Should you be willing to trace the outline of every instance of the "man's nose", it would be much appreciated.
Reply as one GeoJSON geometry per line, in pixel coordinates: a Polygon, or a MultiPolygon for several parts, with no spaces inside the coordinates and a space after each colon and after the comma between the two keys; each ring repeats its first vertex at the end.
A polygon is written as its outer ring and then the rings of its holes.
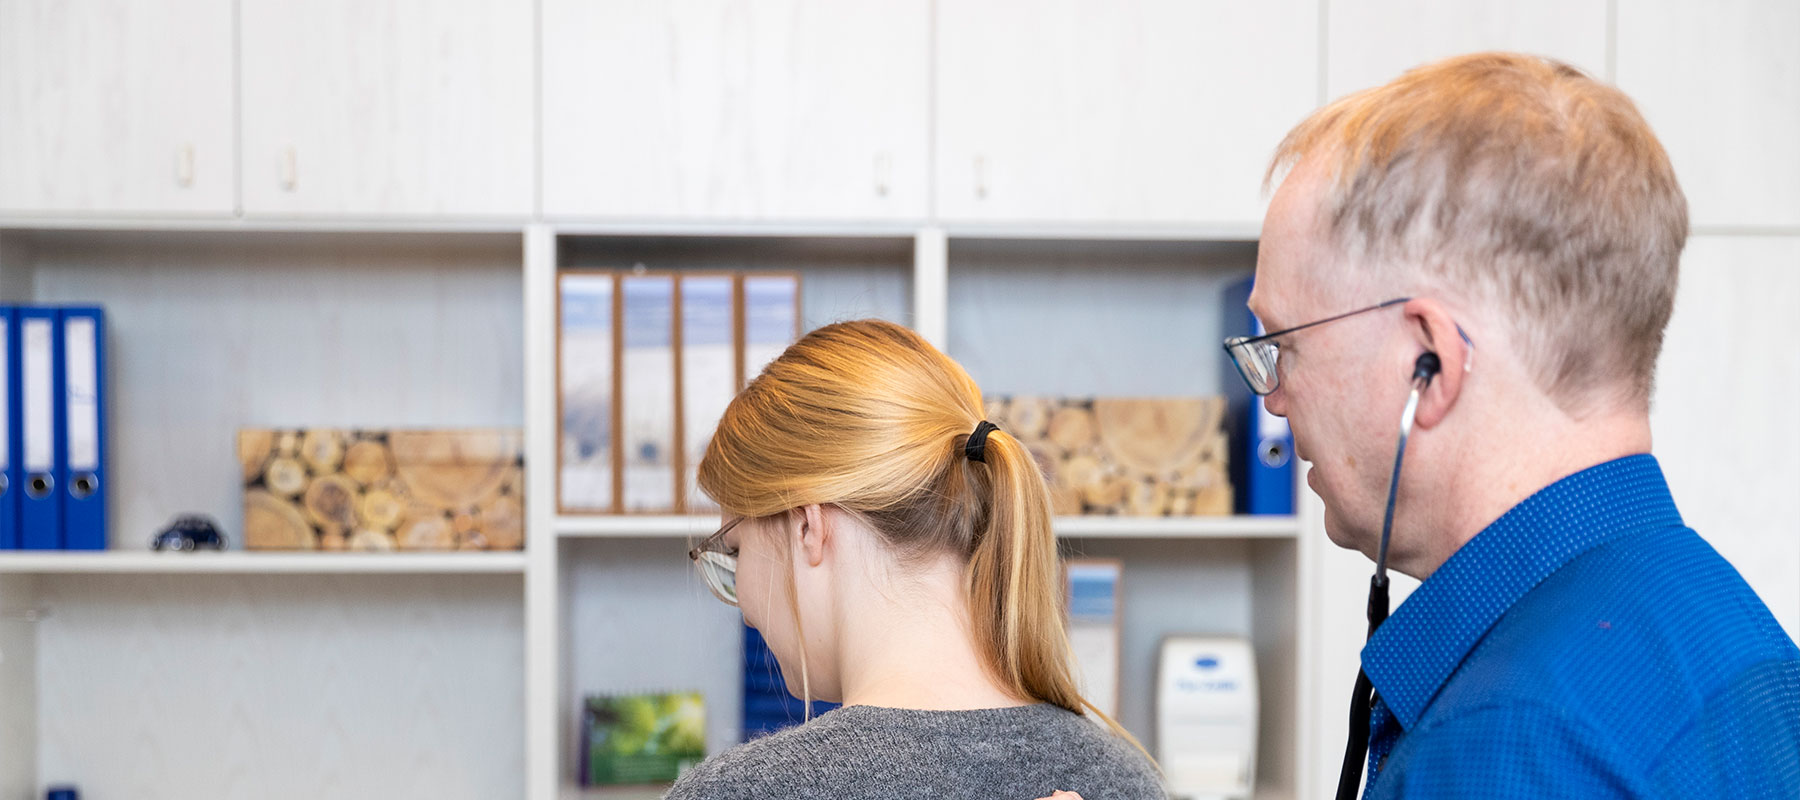
{"type": "Polygon", "coordinates": [[[1285,386],[1278,385],[1274,391],[1264,397],[1264,401],[1267,411],[1276,416],[1285,418],[1287,414],[1285,386]]]}

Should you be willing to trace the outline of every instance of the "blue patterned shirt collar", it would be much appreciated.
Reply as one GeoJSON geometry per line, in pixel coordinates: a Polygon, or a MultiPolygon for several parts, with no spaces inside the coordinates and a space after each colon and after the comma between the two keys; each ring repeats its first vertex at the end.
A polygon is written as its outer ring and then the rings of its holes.
{"type": "Polygon", "coordinates": [[[1491,627],[1525,594],[1568,562],[1613,537],[1644,528],[1678,527],[1683,524],[1656,459],[1648,454],[1630,456],[1588,468],[1552,484],[1519,503],[1458,550],[1411,595],[1380,628],[1362,651],[1363,667],[1379,694],[1405,729],[1411,729],[1446,682],[1491,627]]]}

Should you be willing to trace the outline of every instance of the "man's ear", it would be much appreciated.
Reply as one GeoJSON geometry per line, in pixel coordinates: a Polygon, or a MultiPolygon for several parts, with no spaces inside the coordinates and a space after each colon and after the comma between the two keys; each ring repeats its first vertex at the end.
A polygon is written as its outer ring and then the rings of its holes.
{"type": "Polygon", "coordinates": [[[800,518],[799,538],[802,558],[807,566],[817,567],[823,562],[827,550],[832,544],[833,533],[827,524],[823,507],[815,504],[805,506],[797,510],[800,518]]]}
{"type": "Polygon", "coordinates": [[[1473,355],[1472,348],[1448,310],[1438,301],[1428,298],[1417,298],[1407,302],[1403,307],[1406,330],[1418,346],[1409,353],[1405,374],[1410,376],[1413,371],[1412,362],[1424,351],[1435,352],[1441,368],[1421,395],[1415,418],[1415,425],[1429,430],[1441,422],[1456,405],[1469,374],[1473,355]]]}

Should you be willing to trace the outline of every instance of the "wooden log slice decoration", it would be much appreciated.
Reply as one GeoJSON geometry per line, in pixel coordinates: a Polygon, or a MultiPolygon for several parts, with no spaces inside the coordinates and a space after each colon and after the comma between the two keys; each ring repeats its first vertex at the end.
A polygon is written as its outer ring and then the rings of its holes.
{"type": "Polygon", "coordinates": [[[465,535],[478,530],[478,519],[475,513],[471,512],[455,513],[451,519],[452,529],[459,539],[465,535]]]}
{"type": "Polygon", "coordinates": [[[365,527],[385,531],[391,531],[400,524],[407,512],[407,505],[400,496],[386,489],[374,489],[364,494],[360,506],[359,521],[365,527]]]}
{"type": "Polygon", "coordinates": [[[1104,479],[1104,469],[1099,460],[1091,455],[1079,454],[1068,457],[1057,466],[1054,473],[1054,483],[1058,486],[1079,489],[1098,483],[1104,479]]]}
{"type": "Polygon", "coordinates": [[[1134,473],[1146,476],[1172,476],[1184,462],[1192,458],[1216,427],[1217,417],[1208,413],[1209,398],[1147,399],[1098,399],[1094,401],[1093,416],[1099,440],[1112,459],[1134,473]],[[1216,423],[1211,431],[1204,427],[1209,415],[1216,423]]]}
{"type": "Polygon", "coordinates": [[[1050,427],[1052,416],[1050,403],[1046,398],[1032,397],[1019,397],[1012,399],[1004,412],[1004,418],[995,421],[1017,438],[1024,440],[1037,440],[1045,437],[1050,427]]]}
{"type": "Polygon", "coordinates": [[[1196,515],[1228,515],[1232,513],[1233,501],[1233,488],[1227,483],[1220,483],[1197,490],[1192,513],[1196,515]]]}
{"type": "Polygon", "coordinates": [[[239,431],[237,439],[237,450],[242,470],[242,478],[246,484],[252,482],[263,473],[270,456],[274,450],[275,432],[267,429],[245,429],[239,431]]]}
{"type": "Polygon", "coordinates": [[[1083,512],[1081,491],[1074,487],[1055,485],[1050,488],[1050,498],[1052,513],[1056,515],[1077,515],[1083,512]]]}
{"type": "Polygon", "coordinates": [[[349,549],[359,551],[386,552],[396,550],[395,540],[385,532],[366,528],[357,530],[351,536],[349,540],[349,549]]]}
{"type": "Polygon", "coordinates": [[[307,487],[308,477],[306,470],[299,460],[288,456],[278,456],[268,461],[263,476],[263,481],[268,490],[278,496],[285,498],[291,498],[299,494],[307,487]]]}
{"type": "Polygon", "coordinates": [[[499,550],[522,550],[524,538],[524,514],[522,505],[516,495],[503,494],[480,509],[477,528],[471,535],[482,538],[487,548],[499,550]]]}
{"type": "Polygon", "coordinates": [[[388,478],[392,471],[391,462],[387,448],[377,441],[362,439],[349,446],[344,453],[342,461],[342,472],[364,487],[372,487],[380,484],[388,478]]]}
{"type": "Polygon", "coordinates": [[[1205,463],[1213,465],[1213,473],[1222,477],[1229,473],[1229,436],[1223,429],[1213,431],[1213,435],[1208,440],[1204,442],[1200,452],[1200,459],[1205,463]]]}
{"type": "Polygon", "coordinates": [[[1089,510],[1104,513],[1117,513],[1125,503],[1132,488],[1132,481],[1128,478],[1121,476],[1098,480],[1083,487],[1083,499],[1089,510]]]}
{"type": "Polygon", "coordinates": [[[1214,434],[1186,461],[1177,470],[1173,477],[1174,481],[1184,486],[1195,487],[1206,485],[1225,479],[1229,468],[1224,460],[1226,448],[1224,441],[1227,437],[1223,431],[1214,434]]]}
{"type": "Polygon", "coordinates": [[[301,455],[310,467],[315,475],[328,475],[338,471],[344,455],[346,437],[343,432],[332,429],[310,429],[305,432],[300,444],[301,455]]]}
{"type": "Polygon", "coordinates": [[[1180,488],[1173,491],[1170,499],[1169,512],[1170,516],[1188,516],[1193,514],[1196,493],[1193,489],[1180,488]]]}
{"type": "Polygon", "coordinates": [[[441,513],[426,513],[409,517],[402,525],[395,537],[399,548],[405,550],[455,550],[457,538],[450,519],[441,513]]]}
{"type": "Polygon", "coordinates": [[[461,536],[457,544],[457,551],[482,551],[492,549],[480,530],[475,530],[461,536]]]}
{"type": "Polygon", "coordinates": [[[310,519],[322,528],[352,529],[357,527],[357,513],[361,499],[355,483],[339,473],[315,478],[308,486],[302,498],[302,506],[310,519]]]}
{"type": "Polygon", "coordinates": [[[247,489],[244,495],[244,539],[246,548],[256,550],[309,550],[315,547],[314,530],[299,509],[290,502],[263,489],[247,489]]]}
{"type": "Polygon", "coordinates": [[[1139,480],[1133,482],[1125,507],[1129,514],[1137,516],[1165,516],[1168,512],[1171,491],[1168,484],[1155,480],[1139,480]]]}
{"type": "Polygon", "coordinates": [[[300,433],[296,431],[281,431],[277,433],[276,444],[276,451],[279,455],[288,456],[296,456],[299,452],[300,433]]]}
{"type": "Polygon", "coordinates": [[[349,539],[342,531],[335,530],[319,535],[318,540],[318,549],[325,551],[344,551],[349,549],[349,539]]]}
{"type": "Polygon", "coordinates": [[[1091,411],[1078,406],[1066,406],[1056,410],[1049,420],[1047,436],[1049,441],[1069,452],[1079,451],[1094,442],[1095,421],[1091,411]]]}
{"type": "Polygon", "coordinates": [[[444,509],[465,509],[478,507],[498,493],[518,463],[521,446],[520,437],[513,431],[490,430],[458,432],[393,432],[389,438],[396,477],[403,483],[414,501],[444,509]]]}

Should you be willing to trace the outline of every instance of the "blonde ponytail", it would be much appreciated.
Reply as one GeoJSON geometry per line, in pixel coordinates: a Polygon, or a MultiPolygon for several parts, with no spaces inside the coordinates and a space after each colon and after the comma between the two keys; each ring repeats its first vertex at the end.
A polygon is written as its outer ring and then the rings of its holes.
{"type": "Polygon", "coordinates": [[[1051,703],[1079,714],[1092,714],[1142,751],[1142,745],[1125,729],[1081,695],[1069,667],[1071,659],[1062,604],[1062,580],[1046,483],[1034,458],[1022,444],[1001,430],[988,433],[981,462],[967,462],[967,470],[986,472],[989,497],[987,523],[968,566],[968,600],[975,617],[975,634],[995,673],[1013,693],[1051,703]]]}
{"type": "Polygon", "coordinates": [[[1061,577],[1045,479],[1029,452],[1005,431],[987,431],[979,462],[968,459],[965,448],[984,415],[981,391],[963,368],[907,328],[875,319],[823,326],[804,337],[766,367],[727,408],[697,471],[699,486],[731,515],[767,518],[805,505],[830,504],[862,517],[901,557],[954,553],[965,560],[968,600],[976,646],[993,678],[1013,695],[1096,716],[1142,751],[1135,738],[1081,696],[1072,675],[1061,598],[1061,577]]]}

